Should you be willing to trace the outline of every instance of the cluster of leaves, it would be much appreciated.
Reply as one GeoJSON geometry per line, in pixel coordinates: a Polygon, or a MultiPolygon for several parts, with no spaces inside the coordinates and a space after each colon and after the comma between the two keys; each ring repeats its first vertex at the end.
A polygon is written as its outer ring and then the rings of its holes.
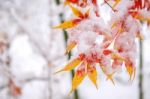
{"type": "Polygon", "coordinates": [[[99,65],[105,75],[106,75],[107,79],[111,80],[114,85],[113,75],[124,66],[125,66],[128,73],[130,77],[130,81],[134,79],[136,70],[135,65],[136,45],[135,40],[136,38],[143,39],[141,32],[142,22],[147,22],[148,25],[150,25],[150,0],[104,0],[104,3],[101,5],[98,5],[98,0],[66,0],[65,5],[70,7],[72,11],[75,16],[75,18],[71,20],[63,22],[63,23],[53,28],[67,29],[69,37],[68,44],[66,51],[67,55],[73,48],[77,47],[78,52],[76,58],[72,60],[62,69],[57,72],[65,71],[69,71],[77,67],[76,72],[73,79],[71,93],[76,89],[86,76],[91,80],[97,88],[97,72],[96,65],[99,65]],[[112,9],[111,18],[107,26],[103,21],[100,14],[99,7],[103,6],[103,5],[107,5],[112,9]],[[103,38],[102,42],[99,41],[103,38]]]}

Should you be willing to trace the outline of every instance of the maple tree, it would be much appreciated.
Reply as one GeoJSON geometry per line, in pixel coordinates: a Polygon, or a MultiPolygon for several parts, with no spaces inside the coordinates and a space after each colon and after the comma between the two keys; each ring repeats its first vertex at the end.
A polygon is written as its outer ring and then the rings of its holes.
{"type": "Polygon", "coordinates": [[[113,75],[124,66],[125,66],[131,80],[133,80],[135,76],[136,69],[135,65],[136,45],[135,40],[136,38],[143,39],[141,27],[142,27],[142,22],[146,22],[150,26],[150,0],[104,0],[103,4],[101,5],[98,4],[98,0],[66,0],[64,4],[65,6],[69,6],[75,16],[75,18],[71,20],[68,20],[57,26],[52,28],[59,29],[66,29],[68,33],[69,37],[67,48],[65,53],[68,54],[73,48],[77,47],[78,52],[76,58],[72,60],[62,69],[57,72],[68,71],[72,70],[77,67],[72,83],[72,89],[70,93],[74,91],[84,79],[87,76],[93,83],[97,88],[97,74],[96,65],[98,64],[101,69],[108,79],[114,84],[113,75]],[[111,18],[108,25],[106,25],[101,17],[101,12],[99,11],[99,7],[104,5],[108,5],[112,9],[111,18]],[[98,41],[103,38],[102,42],[98,41]]]}

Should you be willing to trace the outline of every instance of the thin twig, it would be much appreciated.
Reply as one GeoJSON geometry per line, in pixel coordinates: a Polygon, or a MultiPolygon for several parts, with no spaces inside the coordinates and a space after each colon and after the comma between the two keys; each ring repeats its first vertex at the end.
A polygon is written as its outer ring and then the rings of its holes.
{"type": "Polygon", "coordinates": [[[118,11],[116,10],[105,0],[104,1],[113,11],[114,12],[118,11]]]}
{"type": "Polygon", "coordinates": [[[140,51],[139,60],[139,99],[144,99],[143,88],[143,45],[141,39],[139,42],[139,53],[140,51]]]}

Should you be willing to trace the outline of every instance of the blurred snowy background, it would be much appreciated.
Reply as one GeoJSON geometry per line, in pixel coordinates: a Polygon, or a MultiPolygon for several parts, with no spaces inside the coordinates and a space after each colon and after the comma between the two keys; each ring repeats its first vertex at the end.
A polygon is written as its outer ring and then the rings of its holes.
{"type": "MultiPolygon", "coordinates": [[[[54,72],[64,66],[67,62],[67,56],[64,55],[65,47],[65,43],[63,32],[64,31],[51,29],[50,27],[60,23],[60,13],[64,13],[64,19],[67,19],[70,15],[70,10],[61,3],[58,5],[55,0],[0,0],[0,99],[74,99],[75,94],[73,93],[70,97],[68,94],[70,90],[72,77],[70,72],[53,75],[54,72]]],[[[99,69],[99,78],[98,82],[99,88],[98,90],[94,87],[88,79],[84,80],[77,90],[78,99],[140,99],[140,95],[143,95],[144,99],[150,99],[150,50],[150,45],[149,47],[150,39],[150,31],[143,23],[143,30],[145,38],[141,43],[137,40],[138,49],[137,62],[137,70],[135,79],[132,83],[128,82],[128,76],[126,71],[122,71],[117,75],[115,77],[115,86],[109,81],[104,80],[106,79],[99,69]],[[139,64],[140,63],[139,59],[143,59],[141,68],[139,64]],[[141,56],[139,55],[142,51],[141,56]],[[139,76],[140,72],[142,74],[139,76]]],[[[101,14],[105,21],[109,20],[109,16],[110,8],[104,6],[100,9],[102,12],[101,14]]],[[[102,3],[102,0],[98,1],[102,3]]]]}

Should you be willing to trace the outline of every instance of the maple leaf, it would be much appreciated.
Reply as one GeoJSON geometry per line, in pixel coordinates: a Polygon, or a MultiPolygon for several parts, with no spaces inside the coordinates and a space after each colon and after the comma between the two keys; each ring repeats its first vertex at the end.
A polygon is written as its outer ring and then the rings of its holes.
{"type": "Polygon", "coordinates": [[[80,19],[81,17],[81,20],[89,17],[89,15],[90,9],[88,9],[85,13],[84,15],[79,9],[78,9],[74,7],[70,4],[69,5],[70,7],[75,16],[79,17],[80,19]]]}
{"type": "Polygon", "coordinates": [[[132,80],[132,76],[134,80],[135,75],[135,71],[136,71],[135,67],[133,65],[132,60],[131,62],[129,58],[126,58],[125,63],[126,68],[129,75],[130,76],[130,80],[132,80]]]}
{"type": "Polygon", "coordinates": [[[132,75],[134,80],[135,77],[135,75],[136,69],[132,66],[128,66],[127,64],[126,68],[128,73],[130,77],[130,80],[132,80],[132,75]]]}
{"type": "Polygon", "coordinates": [[[97,5],[97,0],[92,0],[92,3],[95,5],[97,5]]]}
{"type": "Polygon", "coordinates": [[[89,64],[87,70],[88,68],[88,73],[87,71],[89,79],[91,80],[97,89],[98,89],[97,82],[97,71],[95,67],[90,67],[89,64]]]}
{"type": "Polygon", "coordinates": [[[149,17],[145,17],[139,14],[138,13],[135,17],[134,15],[134,18],[140,20],[141,21],[145,21],[150,22],[150,18],[149,17]]]}
{"type": "Polygon", "coordinates": [[[115,59],[122,61],[126,60],[125,59],[119,55],[115,53],[112,53],[112,55],[111,53],[112,59],[116,60],[115,59]]]}
{"type": "Polygon", "coordinates": [[[133,6],[136,8],[142,8],[143,7],[142,4],[142,0],[134,0],[135,5],[133,6]]]}
{"type": "Polygon", "coordinates": [[[75,73],[72,83],[72,88],[69,94],[70,94],[79,86],[86,76],[88,76],[88,77],[96,87],[98,90],[97,83],[97,72],[95,67],[91,67],[89,64],[85,63],[84,63],[80,65],[84,67],[81,69],[80,68],[78,69],[77,70],[75,73]],[[87,68],[87,72],[86,70],[87,68]]]}
{"type": "Polygon", "coordinates": [[[88,9],[84,15],[84,18],[88,18],[90,13],[90,9],[88,9]]]}
{"type": "Polygon", "coordinates": [[[74,7],[70,4],[69,5],[71,9],[75,16],[76,15],[77,17],[84,18],[84,16],[81,11],[74,7]]]}
{"type": "Polygon", "coordinates": [[[66,0],[64,4],[65,5],[69,5],[71,3],[77,4],[79,1],[80,0],[66,0]]]}
{"type": "Polygon", "coordinates": [[[77,25],[78,24],[76,24],[72,21],[67,21],[57,26],[51,28],[58,29],[56,28],[64,29],[71,28],[77,25]]]}
{"type": "Polygon", "coordinates": [[[114,52],[111,51],[113,50],[106,49],[104,51],[103,49],[103,54],[105,55],[109,55],[114,52]]]}
{"type": "Polygon", "coordinates": [[[121,1],[122,0],[115,0],[115,4],[111,7],[114,9],[121,1]]]}
{"type": "Polygon", "coordinates": [[[134,39],[137,37],[141,39],[143,39],[143,35],[142,35],[140,30],[139,29],[141,23],[139,22],[145,22],[145,20],[148,24],[150,23],[149,12],[147,11],[147,4],[149,4],[147,1],[137,0],[132,1],[128,0],[124,0],[122,3],[122,0],[104,0],[104,1],[114,12],[110,21],[108,22],[112,23],[111,27],[103,25],[98,23],[100,19],[98,12],[99,7],[97,3],[97,0],[79,0],[66,0],[68,6],[69,6],[76,18],[70,21],[67,21],[54,28],[58,28],[66,29],[71,28],[68,32],[70,38],[68,44],[66,48],[65,54],[67,54],[76,46],[79,53],[78,54],[78,58],[76,58],[67,64],[64,68],[59,71],[58,72],[71,70],[77,67],[72,83],[72,88],[70,92],[71,93],[81,84],[85,77],[88,77],[93,84],[97,87],[97,73],[96,66],[94,66],[98,63],[99,64],[102,71],[106,76],[106,80],[110,80],[115,86],[115,83],[113,79],[113,77],[117,70],[125,63],[126,70],[130,77],[130,80],[134,79],[135,75],[136,67],[135,69],[134,65],[135,45],[136,43],[134,39]],[[101,43],[100,44],[95,41],[99,35],[103,37],[103,39],[101,43]],[[86,12],[82,12],[89,7],[86,6],[92,6],[92,10],[88,9],[86,12]],[[121,8],[123,6],[119,6],[124,2],[125,3],[125,7],[121,8]],[[90,14],[95,12],[95,16],[93,18],[90,14]],[[114,9],[117,7],[117,10],[114,9]],[[120,11],[124,11],[124,13],[122,12],[120,11]],[[78,25],[78,27],[74,27],[78,25]]]}
{"type": "Polygon", "coordinates": [[[76,46],[76,42],[73,42],[68,45],[67,46],[65,53],[66,54],[67,54],[76,46]]]}
{"type": "Polygon", "coordinates": [[[52,28],[57,29],[66,29],[76,27],[74,26],[78,25],[78,23],[82,20],[80,19],[74,19],[70,21],[66,21],[61,24],[57,26],[52,27],[52,28]]]}
{"type": "Polygon", "coordinates": [[[78,58],[75,59],[70,62],[62,69],[54,73],[58,73],[64,71],[69,71],[73,69],[79,65],[82,61],[78,58]]]}
{"type": "Polygon", "coordinates": [[[78,69],[77,73],[76,71],[73,79],[72,82],[72,88],[69,94],[70,95],[81,83],[85,77],[86,76],[85,71],[79,71],[78,69]]]}

